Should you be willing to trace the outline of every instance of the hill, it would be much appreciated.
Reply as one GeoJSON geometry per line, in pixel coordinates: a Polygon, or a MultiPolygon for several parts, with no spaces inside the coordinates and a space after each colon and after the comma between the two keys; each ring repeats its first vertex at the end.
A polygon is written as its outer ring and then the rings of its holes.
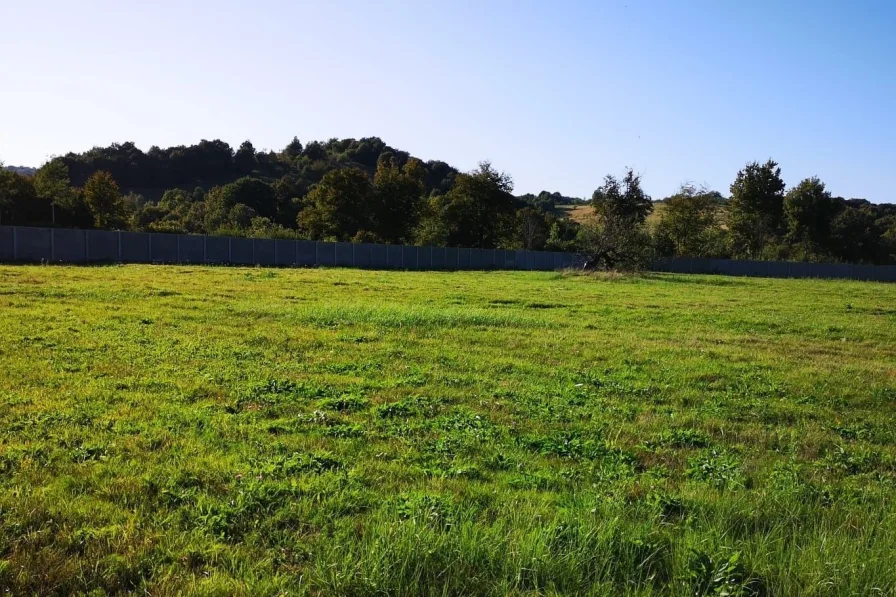
{"type": "Polygon", "coordinates": [[[20,175],[30,177],[34,175],[38,169],[30,167],[22,166],[13,166],[8,166],[2,167],[6,170],[14,172],[20,175]]]}

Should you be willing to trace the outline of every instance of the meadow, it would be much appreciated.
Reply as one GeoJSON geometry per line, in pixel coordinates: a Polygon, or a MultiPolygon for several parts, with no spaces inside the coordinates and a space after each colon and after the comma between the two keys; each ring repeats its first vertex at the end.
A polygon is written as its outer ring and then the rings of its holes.
{"type": "Polygon", "coordinates": [[[896,595],[896,285],[845,281],[783,280],[641,274],[625,276],[516,272],[418,272],[151,266],[0,266],[0,589],[13,594],[404,595],[896,595]]]}

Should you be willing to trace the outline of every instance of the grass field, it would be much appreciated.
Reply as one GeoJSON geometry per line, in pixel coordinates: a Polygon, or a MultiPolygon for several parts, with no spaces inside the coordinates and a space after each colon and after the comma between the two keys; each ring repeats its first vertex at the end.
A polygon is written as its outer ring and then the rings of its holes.
{"type": "Polygon", "coordinates": [[[896,284],[657,275],[618,278],[544,273],[433,273],[142,266],[92,267],[4,267],[0,277],[0,587],[13,594],[437,595],[896,595],[896,284]]]}

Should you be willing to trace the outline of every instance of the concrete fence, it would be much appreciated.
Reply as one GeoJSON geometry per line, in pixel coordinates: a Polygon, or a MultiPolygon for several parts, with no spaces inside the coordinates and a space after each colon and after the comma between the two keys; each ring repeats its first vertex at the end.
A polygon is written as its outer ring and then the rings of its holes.
{"type": "Polygon", "coordinates": [[[436,270],[533,270],[548,271],[575,266],[581,258],[571,253],[515,250],[429,247],[297,240],[259,239],[172,234],[0,226],[0,262],[97,263],[159,263],[285,266],[336,266],[383,269],[436,270]]]}
{"type": "Polygon", "coordinates": [[[705,274],[720,274],[736,276],[780,278],[819,278],[864,280],[888,282],[896,282],[896,266],[883,266],[844,264],[771,261],[733,260],[696,258],[663,258],[655,261],[650,269],[661,272],[705,274]]]}
{"type": "MultiPolygon", "coordinates": [[[[259,239],[172,234],[0,226],[0,262],[97,263],[160,263],[289,266],[338,266],[379,269],[438,270],[530,270],[547,271],[582,265],[581,257],[572,253],[514,250],[429,247],[297,240],[259,239]]],[[[664,258],[655,261],[651,269],[661,272],[784,278],[836,278],[896,282],[896,266],[886,266],[685,258],[664,258]]]]}

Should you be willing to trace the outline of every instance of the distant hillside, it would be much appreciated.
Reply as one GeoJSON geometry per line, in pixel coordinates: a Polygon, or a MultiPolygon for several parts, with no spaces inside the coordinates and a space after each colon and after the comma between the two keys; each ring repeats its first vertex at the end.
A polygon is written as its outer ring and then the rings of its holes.
{"type": "Polygon", "coordinates": [[[568,210],[577,206],[587,205],[587,200],[583,199],[565,196],[558,192],[554,192],[542,191],[537,195],[530,193],[518,196],[517,199],[523,203],[547,213],[553,213],[555,216],[562,217],[568,216],[568,210]]]}
{"type": "Polygon", "coordinates": [[[4,166],[4,169],[15,172],[22,176],[32,176],[36,173],[37,169],[35,168],[23,166],[11,166],[4,166]]]}
{"type": "MultiPolygon", "coordinates": [[[[281,151],[257,151],[248,140],[236,149],[221,140],[203,140],[194,145],[163,148],[154,146],[145,152],[129,142],[94,148],[82,153],[69,153],[60,159],[67,165],[73,186],[81,186],[97,170],[108,170],[124,192],[135,192],[151,202],[157,202],[167,189],[180,189],[190,192],[198,186],[206,191],[214,186],[228,184],[246,176],[252,176],[281,187],[294,197],[302,197],[329,171],[349,167],[360,168],[372,176],[380,159],[390,154],[401,167],[413,157],[410,153],[390,146],[378,137],[357,139],[331,139],[323,142],[311,141],[304,145],[296,138],[281,151]]],[[[530,193],[517,196],[519,202],[558,216],[566,215],[563,209],[588,203],[583,199],[565,196],[558,192],[543,191],[537,194],[530,193]]],[[[423,161],[425,195],[444,194],[451,188],[459,170],[440,160],[423,161]]]]}
{"type": "MultiPolygon", "coordinates": [[[[325,142],[313,141],[303,144],[296,138],[280,151],[257,151],[248,140],[235,149],[222,140],[203,140],[194,145],[163,148],[154,146],[145,152],[130,142],[113,144],[107,147],[97,147],[80,154],[70,153],[60,158],[68,167],[73,186],[80,186],[97,170],[108,170],[124,192],[135,191],[154,201],[167,189],[178,188],[191,191],[196,187],[208,190],[217,185],[225,185],[246,176],[251,176],[289,187],[289,195],[301,197],[330,170],[357,166],[372,175],[381,156],[391,155],[401,167],[412,157],[408,152],[393,148],[377,137],[358,139],[331,139],[325,142]]],[[[424,163],[426,193],[443,193],[450,189],[458,170],[443,162],[432,159],[424,163]]]]}

